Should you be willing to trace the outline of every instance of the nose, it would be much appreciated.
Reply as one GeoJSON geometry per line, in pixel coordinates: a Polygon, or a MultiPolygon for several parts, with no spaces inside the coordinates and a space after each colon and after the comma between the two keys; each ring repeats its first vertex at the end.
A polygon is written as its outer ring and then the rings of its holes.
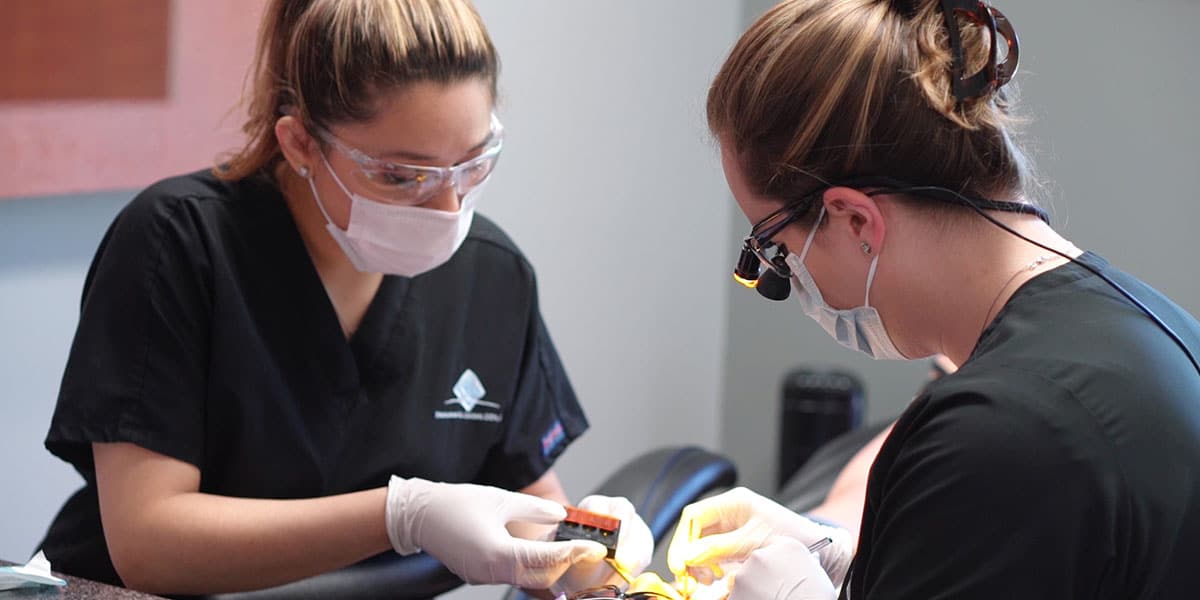
{"type": "Polygon", "coordinates": [[[461,204],[460,198],[457,192],[456,186],[447,181],[436,194],[423,204],[423,207],[448,212],[457,212],[461,204]]]}

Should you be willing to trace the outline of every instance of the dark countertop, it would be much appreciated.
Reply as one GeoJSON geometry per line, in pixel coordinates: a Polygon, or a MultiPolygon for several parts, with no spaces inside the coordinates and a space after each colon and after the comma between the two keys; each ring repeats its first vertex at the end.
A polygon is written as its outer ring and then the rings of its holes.
{"type": "MultiPolygon", "coordinates": [[[[69,583],[64,587],[41,586],[43,587],[0,591],[0,600],[56,598],[74,600],[152,600],[160,597],[129,590],[125,588],[117,587],[54,572],[55,575],[64,579],[69,583]]],[[[0,566],[13,566],[17,564],[0,559],[0,566]]]]}

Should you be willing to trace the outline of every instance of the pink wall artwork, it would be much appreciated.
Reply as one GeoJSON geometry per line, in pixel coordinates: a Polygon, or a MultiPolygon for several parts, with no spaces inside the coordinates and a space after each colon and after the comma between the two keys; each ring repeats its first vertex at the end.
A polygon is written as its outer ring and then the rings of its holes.
{"type": "Polygon", "coordinates": [[[0,85],[0,197],[27,197],[142,188],[166,176],[211,166],[220,154],[235,149],[242,141],[240,129],[244,113],[238,105],[246,72],[253,58],[254,40],[263,7],[263,0],[44,0],[36,16],[7,4],[0,8],[0,18],[21,24],[18,31],[7,31],[0,48],[16,50],[0,60],[0,77],[10,81],[0,85]],[[165,23],[166,35],[155,31],[165,23]]]}

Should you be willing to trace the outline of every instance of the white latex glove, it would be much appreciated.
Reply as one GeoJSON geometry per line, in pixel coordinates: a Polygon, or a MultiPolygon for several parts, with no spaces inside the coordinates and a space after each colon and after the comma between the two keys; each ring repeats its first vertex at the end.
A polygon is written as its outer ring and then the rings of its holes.
{"type": "MultiPolygon", "coordinates": [[[[654,549],[654,540],[651,532],[630,501],[623,497],[613,497],[594,495],[585,498],[577,505],[580,509],[620,519],[621,523],[615,559],[630,577],[637,577],[651,562],[654,549]]],[[[568,594],[585,589],[614,584],[623,590],[627,584],[601,556],[600,560],[586,559],[572,565],[550,589],[555,594],[564,592],[568,594]]]]}
{"type": "Polygon", "coordinates": [[[707,584],[721,573],[720,562],[740,562],[748,559],[753,551],[780,537],[792,538],[807,546],[829,536],[834,542],[819,551],[820,564],[835,585],[841,585],[854,553],[853,535],[846,530],[819,524],[743,487],[739,487],[716,496],[704,499],[685,507],[669,547],[667,556],[669,569],[686,588],[691,577],[707,584]]]}
{"type": "Polygon", "coordinates": [[[767,545],[753,551],[733,578],[729,600],[833,600],[838,596],[834,586],[818,561],[807,549],[805,544],[796,539],[780,537],[773,540],[767,545]]]}
{"type": "Polygon", "coordinates": [[[581,540],[557,542],[527,540],[513,537],[505,527],[508,522],[521,521],[553,525],[566,517],[565,508],[551,500],[481,485],[437,483],[417,478],[406,479],[393,476],[389,482],[385,516],[389,539],[396,552],[405,555],[424,550],[439,560],[451,571],[470,584],[501,583],[533,589],[545,589],[572,565],[582,560],[601,560],[607,550],[599,543],[581,540]]]}

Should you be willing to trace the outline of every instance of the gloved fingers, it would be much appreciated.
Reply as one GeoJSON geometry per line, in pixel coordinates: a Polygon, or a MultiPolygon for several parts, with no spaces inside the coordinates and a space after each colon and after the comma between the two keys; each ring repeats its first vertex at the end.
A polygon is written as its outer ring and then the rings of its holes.
{"type": "Polygon", "coordinates": [[[615,557],[616,562],[628,575],[636,577],[649,565],[653,557],[654,545],[653,535],[648,526],[638,514],[635,507],[627,498],[592,495],[580,501],[579,508],[600,514],[611,516],[622,520],[615,557]]]}
{"type": "Polygon", "coordinates": [[[712,572],[716,578],[722,577],[720,562],[741,562],[747,559],[752,552],[760,547],[771,537],[769,528],[765,524],[752,522],[735,531],[710,535],[695,540],[678,550],[676,557],[694,577],[703,582],[706,574],[697,567],[702,567],[712,572]]]}
{"type": "Polygon", "coordinates": [[[808,551],[805,544],[793,538],[779,536],[753,552],[742,565],[737,574],[730,578],[731,593],[728,600],[833,600],[837,595],[836,590],[814,555],[808,551]]]}
{"type": "Polygon", "coordinates": [[[855,552],[855,543],[853,535],[846,530],[829,528],[828,536],[833,539],[833,543],[818,551],[818,556],[820,563],[835,585],[840,586],[846,575],[855,552]]]}
{"type": "Polygon", "coordinates": [[[513,539],[511,547],[518,571],[509,583],[532,589],[547,589],[556,581],[573,565],[585,560],[600,561],[608,550],[596,542],[581,540],[554,542],[513,539]]]}
{"type": "Polygon", "coordinates": [[[565,570],[548,588],[551,593],[555,595],[562,594],[571,595],[581,590],[604,586],[610,583],[610,579],[618,577],[604,561],[593,561],[589,559],[584,559],[565,570]]]}
{"type": "Polygon", "coordinates": [[[706,516],[711,515],[711,511],[705,503],[709,498],[687,506],[683,509],[679,520],[668,546],[667,555],[668,570],[677,576],[685,573],[687,568],[686,561],[690,557],[689,548],[694,541],[699,538],[707,520],[706,516]]]}
{"type": "Polygon", "coordinates": [[[674,587],[686,598],[690,598],[693,593],[698,589],[698,581],[690,574],[685,572],[680,574],[675,575],[674,587]]]}
{"type": "MultiPolygon", "coordinates": [[[[635,577],[648,566],[652,558],[654,545],[653,536],[648,527],[637,513],[635,507],[627,498],[593,495],[584,498],[576,505],[583,510],[615,518],[621,521],[614,561],[623,574],[635,577]]],[[[627,582],[615,569],[604,560],[606,553],[593,557],[584,558],[568,569],[550,589],[553,593],[574,591],[611,585],[624,588],[627,582]]]]}
{"type": "Polygon", "coordinates": [[[599,495],[591,495],[582,499],[577,505],[580,508],[591,512],[611,516],[622,520],[631,515],[636,515],[636,509],[632,503],[626,497],[615,497],[599,495]]]}
{"type": "Polygon", "coordinates": [[[566,516],[566,509],[560,504],[551,500],[531,495],[515,492],[505,492],[505,497],[497,510],[507,522],[519,521],[546,525],[560,523],[566,516]]]}
{"type": "Polygon", "coordinates": [[[692,582],[704,585],[711,585],[718,578],[719,566],[715,572],[714,569],[707,566],[699,565],[694,566],[688,566],[686,569],[687,576],[691,578],[692,582]]]}
{"type": "Polygon", "coordinates": [[[831,539],[831,543],[818,551],[819,561],[836,586],[840,585],[847,571],[855,551],[855,535],[843,528],[830,526],[818,523],[802,515],[796,514],[790,518],[790,524],[778,533],[780,537],[788,536],[807,546],[827,537],[831,539]]]}
{"type": "Polygon", "coordinates": [[[677,576],[686,570],[684,552],[689,544],[702,536],[715,533],[723,533],[739,528],[754,515],[752,506],[758,495],[743,487],[739,487],[708,498],[702,499],[685,507],[681,513],[679,521],[668,547],[667,561],[669,570],[677,576]]]}
{"type": "Polygon", "coordinates": [[[632,518],[623,520],[615,556],[615,561],[628,575],[636,577],[648,567],[653,559],[654,549],[654,542],[653,535],[648,526],[639,518],[635,516],[632,518]]]}
{"type": "Polygon", "coordinates": [[[557,525],[553,523],[549,524],[537,523],[525,521],[509,521],[505,526],[509,533],[514,537],[528,540],[541,541],[553,541],[556,535],[557,525]]]}
{"type": "Polygon", "coordinates": [[[690,600],[726,600],[730,593],[730,586],[735,577],[730,576],[717,580],[709,584],[698,586],[686,597],[690,600]]]}

